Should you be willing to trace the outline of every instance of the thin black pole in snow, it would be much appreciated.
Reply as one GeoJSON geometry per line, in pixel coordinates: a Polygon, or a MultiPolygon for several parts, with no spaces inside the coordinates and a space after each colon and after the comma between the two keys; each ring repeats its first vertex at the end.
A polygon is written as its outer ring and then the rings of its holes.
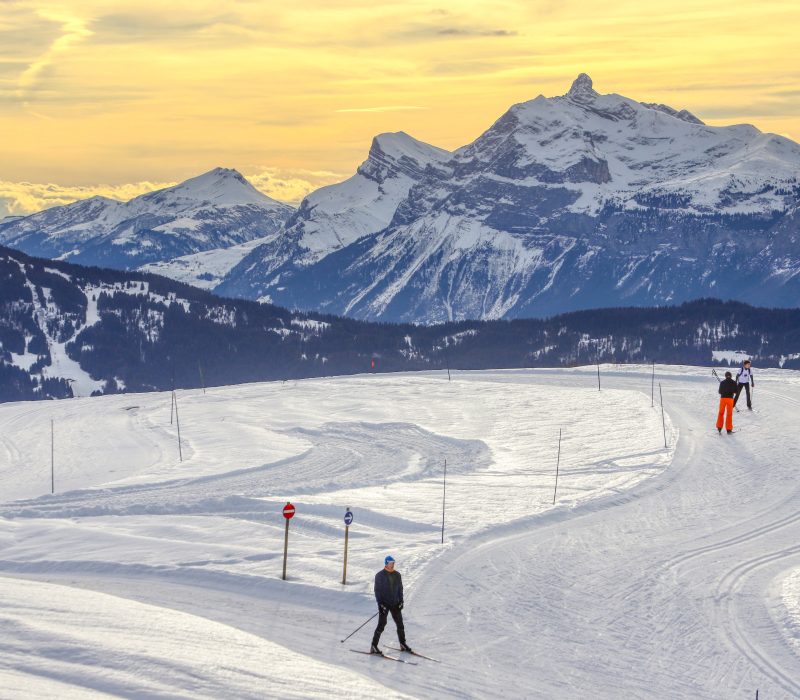
{"type": "Polygon", "coordinates": [[[380,613],[376,612],[349,635],[340,641],[342,644],[355,634],[379,614],[380,613]]]}
{"type": "Polygon", "coordinates": [[[179,419],[178,410],[177,398],[175,392],[173,392],[174,407],[175,413],[175,417],[177,428],[178,443],[179,453],[179,458],[182,463],[182,455],[181,440],[179,419]]]}
{"type": "Polygon", "coordinates": [[[55,420],[51,419],[51,494],[54,494],[54,421],[55,420]]]}
{"type": "Polygon", "coordinates": [[[204,396],[206,392],[205,387],[204,377],[202,367],[200,361],[198,361],[198,368],[203,392],[204,396]]]}
{"type": "Polygon", "coordinates": [[[665,448],[668,448],[665,428],[665,423],[663,401],[663,395],[661,385],[659,382],[659,388],[661,408],[662,418],[662,427],[664,436],[664,440],[665,448]]]}
{"type": "MultiPolygon", "coordinates": [[[[286,581],[286,573],[288,553],[288,547],[289,525],[290,518],[285,518],[285,531],[284,552],[283,563],[282,580],[286,581]]],[[[287,502],[287,507],[291,505],[290,502],[287,502]]]]}
{"type": "Polygon", "coordinates": [[[557,464],[555,484],[554,492],[553,505],[555,505],[556,501],[557,486],[559,473],[560,459],[560,453],[562,433],[562,429],[560,427],[559,432],[558,449],[557,464]]]}
{"type": "Polygon", "coordinates": [[[444,543],[445,521],[445,515],[446,493],[446,480],[447,462],[445,457],[444,463],[443,490],[442,520],[441,543],[442,544],[444,543]]]}
{"type": "Polygon", "coordinates": [[[174,413],[176,407],[175,384],[174,359],[172,362],[171,373],[172,381],[171,412],[170,425],[174,424],[173,423],[173,419],[174,413]]]}
{"type": "Polygon", "coordinates": [[[600,369],[599,356],[597,359],[597,371],[598,387],[598,391],[602,390],[601,389],[600,380],[600,369]]]}
{"type": "MultiPolygon", "coordinates": [[[[346,585],[347,560],[348,554],[349,529],[349,525],[345,519],[346,526],[345,531],[344,558],[343,561],[343,572],[342,585],[346,585]]],[[[350,506],[346,506],[346,513],[350,513],[350,506]]]]}
{"type": "Polygon", "coordinates": [[[171,392],[171,408],[170,425],[172,425],[174,420],[175,402],[175,393],[174,388],[171,392]]]}
{"type": "Polygon", "coordinates": [[[655,364],[653,360],[652,366],[651,385],[651,407],[654,407],[654,368],[655,364]]]}

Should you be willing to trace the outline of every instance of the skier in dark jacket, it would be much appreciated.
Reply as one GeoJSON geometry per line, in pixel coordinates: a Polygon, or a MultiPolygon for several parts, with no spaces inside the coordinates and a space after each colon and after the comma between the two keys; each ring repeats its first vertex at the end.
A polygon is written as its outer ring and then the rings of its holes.
{"type": "Polygon", "coordinates": [[[720,382],[719,387],[720,400],[718,416],[716,427],[721,434],[724,420],[728,435],[733,432],[733,420],[734,400],[737,390],[737,384],[732,378],[732,373],[728,370],[725,374],[725,379],[720,382]]]}
{"type": "Polygon", "coordinates": [[[754,390],[754,380],[750,360],[745,360],[736,377],[737,389],[734,399],[734,408],[743,389],[746,389],[747,408],[752,411],[751,390],[751,385],[754,390]]]}
{"type": "Polygon", "coordinates": [[[375,575],[374,591],[379,610],[378,623],[374,633],[370,652],[377,654],[382,653],[378,647],[380,637],[386,626],[389,612],[391,614],[397,628],[397,633],[401,650],[408,652],[413,651],[406,643],[404,626],[401,612],[404,604],[402,579],[400,573],[394,570],[395,561],[391,555],[385,558],[385,567],[375,575]]]}

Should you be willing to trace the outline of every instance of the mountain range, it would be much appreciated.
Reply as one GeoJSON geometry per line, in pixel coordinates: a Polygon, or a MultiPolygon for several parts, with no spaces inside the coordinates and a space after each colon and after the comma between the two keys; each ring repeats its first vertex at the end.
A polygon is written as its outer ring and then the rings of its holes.
{"type": "MultiPolygon", "coordinates": [[[[581,74],[564,95],[515,104],[475,141],[451,152],[434,147],[401,132],[374,137],[368,156],[350,179],[311,192],[294,211],[270,201],[273,219],[257,211],[257,202],[248,202],[251,226],[237,226],[212,216],[216,206],[206,197],[202,242],[174,222],[191,220],[192,212],[155,227],[141,221],[106,234],[100,217],[85,213],[78,231],[95,230],[98,236],[73,241],[72,226],[57,228],[47,220],[93,206],[91,200],[0,224],[0,242],[34,254],[126,268],[139,266],[224,295],[370,320],[434,323],[457,320],[541,317],[585,308],[671,304],[709,296],[789,308],[800,304],[800,144],[746,125],[711,127],[687,111],[596,91],[589,76],[581,74]],[[176,254],[183,240],[191,242],[185,255],[176,254]],[[216,246],[212,230],[226,239],[216,246]]],[[[249,186],[237,172],[218,169],[213,172],[239,192],[249,186]]],[[[152,193],[112,208],[115,212],[141,199],[153,203],[163,194],[152,193]]]]}

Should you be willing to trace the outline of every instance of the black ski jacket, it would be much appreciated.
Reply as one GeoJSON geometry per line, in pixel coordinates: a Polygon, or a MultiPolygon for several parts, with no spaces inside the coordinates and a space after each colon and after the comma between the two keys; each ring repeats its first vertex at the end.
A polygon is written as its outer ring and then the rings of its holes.
{"type": "Polygon", "coordinates": [[[391,608],[403,603],[403,590],[402,579],[400,573],[396,571],[390,573],[385,569],[383,569],[376,574],[375,579],[374,591],[378,605],[382,605],[391,608]]]}
{"type": "Polygon", "coordinates": [[[734,398],[736,394],[737,390],[737,382],[732,379],[726,378],[720,382],[719,389],[719,393],[722,398],[734,398]]]}

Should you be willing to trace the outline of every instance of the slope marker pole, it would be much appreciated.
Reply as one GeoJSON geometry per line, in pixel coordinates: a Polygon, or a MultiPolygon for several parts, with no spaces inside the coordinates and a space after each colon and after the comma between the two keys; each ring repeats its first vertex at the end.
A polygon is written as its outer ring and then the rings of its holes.
{"type": "Polygon", "coordinates": [[[182,463],[182,453],[181,440],[179,419],[178,410],[177,398],[175,393],[173,390],[173,396],[175,413],[175,417],[177,428],[178,443],[179,455],[179,459],[182,463]]]}
{"type": "Polygon", "coordinates": [[[348,554],[349,530],[349,523],[347,518],[350,513],[350,506],[346,506],[345,525],[346,523],[345,532],[344,553],[343,564],[343,568],[342,585],[346,585],[347,562],[348,554]]]}
{"type": "Polygon", "coordinates": [[[447,461],[445,457],[444,462],[443,487],[442,517],[441,544],[443,545],[444,541],[445,523],[445,515],[446,493],[446,483],[447,461]]]}
{"type": "Polygon", "coordinates": [[[661,383],[659,383],[659,388],[661,408],[662,420],[662,428],[664,436],[664,440],[665,448],[668,448],[665,427],[665,423],[663,401],[663,397],[661,383]]]}
{"type": "Polygon", "coordinates": [[[206,394],[205,384],[202,366],[199,360],[198,361],[198,367],[201,383],[202,390],[204,395],[206,394]]]}
{"type": "Polygon", "coordinates": [[[51,417],[51,494],[54,494],[54,421],[51,417]]]}
{"type": "Polygon", "coordinates": [[[562,428],[560,428],[559,431],[558,450],[556,475],[553,501],[553,505],[555,505],[559,472],[560,460],[561,443],[562,433],[562,428]]]}
{"type": "Polygon", "coordinates": [[[651,407],[654,407],[654,368],[655,364],[653,359],[652,367],[651,384],[651,407]]]}

